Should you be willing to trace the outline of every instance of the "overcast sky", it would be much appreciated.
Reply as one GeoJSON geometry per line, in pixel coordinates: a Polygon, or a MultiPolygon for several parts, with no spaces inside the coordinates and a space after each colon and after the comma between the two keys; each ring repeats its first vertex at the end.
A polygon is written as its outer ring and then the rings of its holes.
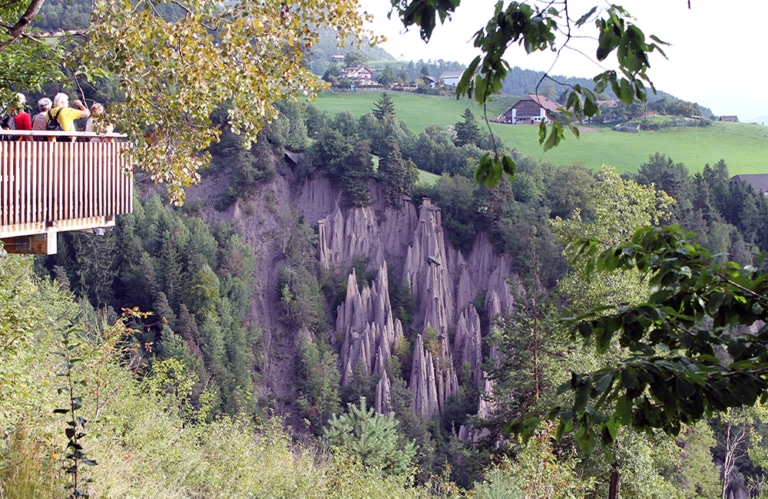
{"type": "MultiPolygon", "coordinates": [[[[712,0],[691,0],[691,10],[687,0],[615,0],[630,12],[647,35],[654,34],[671,45],[665,48],[668,60],[659,55],[652,55],[650,76],[657,88],[685,100],[696,102],[709,108],[717,115],[738,115],[741,121],[745,121],[768,115],[768,91],[765,87],[768,68],[766,53],[766,22],[768,18],[768,0],[734,0],[728,3],[712,0]]],[[[450,22],[437,27],[429,44],[422,43],[415,28],[405,34],[398,19],[387,20],[390,2],[386,0],[360,0],[364,9],[375,16],[371,29],[388,38],[383,47],[396,58],[406,60],[436,60],[457,61],[467,64],[478,54],[471,41],[472,35],[485,24],[492,14],[495,0],[464,0],[450,22]]],[[[561,55],[551,74],[591,77],[602,71],[601,67],[574,50],[561,55]]],[[[533,70],[549,70],[555,60],[552,53],[533,56],[526,55],[522,49],[507,50],[506,58],[511,65],[533,70]]],[[[570,0],[569,8],[575,18],[589,10],[592,5],[606,6],[605,0],[570,0]]],[[[583,40],[584,51],[592,55],[596,47],[596,41],[583,40]]],[[[594,24],[589,24],[583,35],[595,36],[594,24]]]]}

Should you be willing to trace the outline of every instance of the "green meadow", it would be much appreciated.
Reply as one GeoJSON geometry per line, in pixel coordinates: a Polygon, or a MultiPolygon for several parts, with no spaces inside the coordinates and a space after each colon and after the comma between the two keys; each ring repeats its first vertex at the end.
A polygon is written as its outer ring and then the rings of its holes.
{"type": "MultiPolygon", "coordinates": [[[[620,171],[636,171],[651,155],[658,152],[686,165],[691,172],[700,171],[706,163],[713,164],[721,159],[725,160],[731,174],[756,173],[768,173],[768,127],[743,123],[714,122],[708,127],[685,127],[635,133],[618,132],[607,126],[591,127],[577,138],[568,131],[561,145],[545,153],[538,144],[538,126],[491,124],[492,130],[504,140],[508,147],[516,149],[526,155],[536,157],[556,165],[580,163],[594,170],[607,163],[620,171]]],[[[479,117],[483,110],[471,100],[396,92],[389,92],[395,104],[398,118],[406,122],[413,131],[417,133],[432,124],[449,125],[461,120],[463,112],[468,107],[479,117]]],[[[317,108],[334,115],[342,111],[349,111],[357,117],[371,111],[381,91],[366,92],[327,92],[320,95],[314,103],[317,108]]],[[[489,104],[488,117],[496,116],[517,100],[513,98],[503,97],[489,104]]]]}
{"type": "MultiPolygon", "coordinates": [[[[409,127],[417,132],[435,123],[442,125],[452,124],[462,119],[462,115],[468,106],[477,116],[483,112],[474,102],[467,99],[458,100],[450,97],[429,96],[404,92],[389,92],[395,105],[398,118],[408,123],[409,127]]],[[[344,111],[350,111],[354,116],[358,117],[371,111],[375,102],[381,95],[382,91],[360,91],[356,92],[325,92],[319,95],[313,105],[319,109],[334,115],[344,111]]]]}

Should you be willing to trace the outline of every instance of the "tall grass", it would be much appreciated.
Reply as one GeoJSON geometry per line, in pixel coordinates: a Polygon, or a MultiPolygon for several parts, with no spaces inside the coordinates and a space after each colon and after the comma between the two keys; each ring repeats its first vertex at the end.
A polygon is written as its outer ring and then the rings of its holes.
{"type": "Polygon", "coordinates": [[[61,471],[61,464],[51,445],[49,440],[45,440],[38,435],[33,434],[37,428],[34,423],[23,420],[18,422],[5,437],[3,444],[0,448],[0,499],[25,499],[58,497],[63,495],[64,477],[61,471]]]}

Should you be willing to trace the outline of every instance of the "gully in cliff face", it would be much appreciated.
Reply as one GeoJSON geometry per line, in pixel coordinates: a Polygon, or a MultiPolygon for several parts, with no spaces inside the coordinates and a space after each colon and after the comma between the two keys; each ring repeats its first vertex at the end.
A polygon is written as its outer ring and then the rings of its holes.
{"type": "MultiPolygon", "coordinates": [[[[459,385],[455,366],[468,362],[472,369],[472,379],[480,388],[486,383],[482,370],[482,334],[479,316],[470,300],[483,293],[487,298],[486,309],[497,315],[509,309],[513,302],[504,278],[510,269],[506,258],[494,254],[486,239],[474,248],[468,260],[445,239],[439,207],[425,202],[407,225],[413,229],[405,235],[400,226],[395,234],[391,225],[369,224],[372,214],[355,213],[369,208],[338,210],[322,220],[320,241],[329,246],[317,248],[320,255],[331,255],[324,265],[352,264],[355,258],[377,261],[381,254],[370,245],[359,240],[362,236],[384,241],[408,236],[405,254],[386,254],[378,265],[378,276],[371,286],[358,289],[354,273],[349,277],[346,300],[338,307],[336,328],[344,337],[341,354],[342,376],[345,382],[351,378],[352,368],[359,363],[365,364],[368,375],[378,375],[381,381],[386,375],[385,367],[399,337],[408,336],[414,345],[410,378],[408,385],[414,396],[413,409],[424,419],[444,410],[447,399],[458,391],[459,385]],[[389,284],[386,277],[389,261],[402,262],[402,273],[415,299],[415,312],[410,331],[402,331],[402,324],[394,316],[389,303],[389,284]],[[425,345],[424,333],[430,329],[436,331],[433,344],[425,345]],[[452,342],[448,331],[455,331],[452,342]]],[[[375,407],[388,407],[386,383],[376,389],[375,407]]]]}

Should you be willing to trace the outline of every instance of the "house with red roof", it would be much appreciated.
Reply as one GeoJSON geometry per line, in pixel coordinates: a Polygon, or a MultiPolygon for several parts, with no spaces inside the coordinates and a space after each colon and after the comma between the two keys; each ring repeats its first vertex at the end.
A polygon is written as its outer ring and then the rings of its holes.
{"type": "Polygon", "coordinates": [[[339,77],[357,81],[357,84],[362,85],[372,85],[376,84],[373,79],[373,71],[365,66],[356,66],[354,67],[349,67],[345,68],[340,72],[339,77]]]}

